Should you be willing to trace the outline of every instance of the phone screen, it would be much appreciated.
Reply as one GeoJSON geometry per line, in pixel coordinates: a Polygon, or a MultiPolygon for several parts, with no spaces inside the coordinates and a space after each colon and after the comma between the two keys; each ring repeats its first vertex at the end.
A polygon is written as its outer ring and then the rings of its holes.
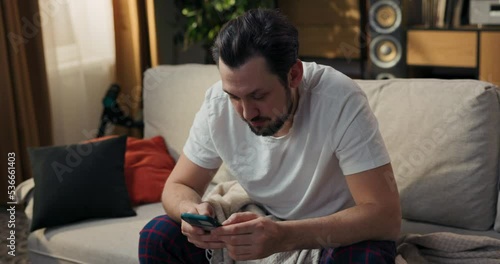
{"type": "Polygon", "coordinates": [[[182,213],[181,215],[181,219],[182,219],[190,224],[194,226],[200,227],[207,231],[209,231],[221,226],[221,224],[215,219],[209,216],[195,214],[187,213],[182,213]]]}

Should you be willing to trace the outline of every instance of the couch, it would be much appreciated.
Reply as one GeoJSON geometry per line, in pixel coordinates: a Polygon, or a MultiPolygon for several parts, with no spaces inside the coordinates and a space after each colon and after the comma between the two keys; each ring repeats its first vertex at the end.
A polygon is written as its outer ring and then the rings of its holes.
{"type": "MultiPolygon", "coordinates": [[[[422,234],[445,231],[460,234],[485,236],[500,239],[499,165],[500,137],[500,93],[497,87],[485,82],[473,80],[403,79],[386,80],[355,80],[367,95],[371,106],[377,118],[392,161],[400,194],[403,213],[403,220],[401,234],[416,233],[422,234]]],[[[135,207],[137,215],[133,217],[88,220],[65,226],[37,230],[31,233],[28,240],[29,255],[33,263],[138,263],[137,248],[140,230],[151,218],[164,213],[161,203],[153,203],[135,207]]],[[[145,138],[161,135],[167,143],[170,154],[177,159],[188,134],[191,123],[202,102],[205,89],[220,79],[215,65],[186,64],[174,66],[159,66],[146,71],[144,79],[144,108],[145,138]]],[[[18,195],[26,205],[26,213],[30,218],[33,203],[31,195],[32,182],[28,181],[18,186],[18,195]]],[[[231,179],[222,165],[214,180],[214,184],[231,179]]]]}

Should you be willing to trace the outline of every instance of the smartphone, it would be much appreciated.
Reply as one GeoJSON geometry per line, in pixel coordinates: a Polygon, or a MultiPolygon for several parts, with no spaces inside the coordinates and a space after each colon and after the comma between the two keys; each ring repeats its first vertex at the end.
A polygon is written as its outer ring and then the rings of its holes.
{"type": "Polygon", "coordinates": [[[210,231],[216,228],[221,226],[221,225],[215,218],[208,216],[196,214],[186,213],[182,213],[181,215],[181,219],[182,219],[190,224],[194,226],[200,227],[206,231],[210,231]]]}

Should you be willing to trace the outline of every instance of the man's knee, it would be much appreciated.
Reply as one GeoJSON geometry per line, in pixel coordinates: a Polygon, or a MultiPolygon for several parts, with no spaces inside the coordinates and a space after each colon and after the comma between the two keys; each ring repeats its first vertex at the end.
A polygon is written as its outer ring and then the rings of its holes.
{"type": "Polygon", "coordinates": [[[180,228],[180,224],[176,222],[167,215],[162,215],[154,218],[146,224],[140,232],[141,245],[144,241],[144,243],[149,244],[153,242],[157,242],[162,241],[168,238],[173,238],[178,236],[181,232],[180,228]]]}
{"type": "Polygon", "coordinates": [[[170,240],[177,239],[181,233],[179,224],[166,215],[162,215],[154,218],[146,224],[140,232],[139,246],[138,250],[140,263],[177,263],[173,261],[175,257],[171,254],[173,249],[165,246],[170,244],[170,240]]]}
{"type": "Polygon", "coordinates": [[[396,247],[394,241],[362,241],[354,244],[336,248],[329,248],[322,251],[320,263],[372,263],[383,264],[394,263],[396,255],[396,247]]]}
{"type": "Polygon", "coordinates": [[[156,217],[149,222],[148,222],[140,232],[139,249],[139,257],[140,263],[207,263],[207,260],[205,256],[205,250],[197,247],[190,243],[182,233],[180,224],[175,221],[166,215],[156,217]]]}

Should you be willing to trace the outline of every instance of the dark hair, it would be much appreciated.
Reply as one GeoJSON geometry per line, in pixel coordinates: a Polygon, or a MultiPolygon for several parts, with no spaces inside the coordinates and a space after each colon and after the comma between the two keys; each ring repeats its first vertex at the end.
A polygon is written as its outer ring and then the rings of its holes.
{"type": "Polygon", "coordinates": [[[268,9],[254,9],[247,12],[241,16],[226,23],[219,32],[212,49],[212,56],[217,65],[219,62],[219,57],[229,68],[237,68],[245,63],[251,58],[259,55],[265,58],[269,71],[278,76],[285,87],[288,85],[287,75],[290,69],[298,58],[298,50],[299,46],[297,29],[290,23],[286,17],[276,10],[268,9]]]}

